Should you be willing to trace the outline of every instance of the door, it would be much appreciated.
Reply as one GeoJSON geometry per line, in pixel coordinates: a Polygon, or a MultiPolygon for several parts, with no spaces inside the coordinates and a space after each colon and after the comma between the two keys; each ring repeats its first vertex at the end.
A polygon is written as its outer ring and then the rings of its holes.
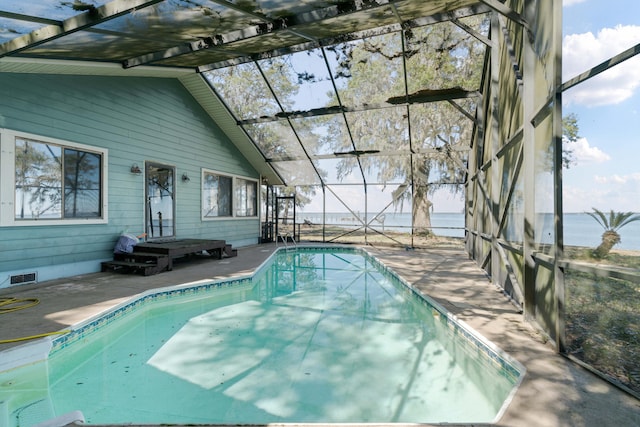
{"type": "Polygon", "coordinates": [[[175,167],[161,164],[147,162],[145,170],[146,178],[146,187],[145,228],[147,235],[147,239],[151,240],[160,238],[175,237],[175,223],[174,219],[175,207],[175,167]]]}
{"type": "Polygon", "coordinates": [[[276,222],[275,227],[276,241],[280,238],[289,241],[292,239],[299,240],[299,230],[296,230],[296,205],[295,196],[276,196],[276,222]]]}

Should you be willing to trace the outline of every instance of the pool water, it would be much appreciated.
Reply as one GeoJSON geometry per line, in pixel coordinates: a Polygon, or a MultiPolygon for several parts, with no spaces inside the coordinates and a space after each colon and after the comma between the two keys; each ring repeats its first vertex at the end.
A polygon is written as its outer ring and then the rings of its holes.
{"type": "Polygon", "coordinates": [[[375,422],[379,423],[490,422],[495,419],[520,379],[520,371],[467,330],[459,327],[367,254],[353,250],[318,249],[279,252],[250,279],[174,291],[165,290],[123,308],[107,322],[91,323],[75,332],[75,338],[59,339],[47,360],[0,374],[0,397],[12,426],[25,426],[80,409],[88,424],[115,424],[320,422],[325,423],[375,422]]]}

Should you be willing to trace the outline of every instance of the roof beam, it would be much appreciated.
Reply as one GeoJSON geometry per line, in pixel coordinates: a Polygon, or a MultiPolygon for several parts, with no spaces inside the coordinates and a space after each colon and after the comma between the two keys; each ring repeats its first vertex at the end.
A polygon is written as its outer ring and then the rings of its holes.
{"type": "MultiPolygon", "coordinates": [[[[313,160],[332,159],[345,156],[366,157],[390,157],[407,156],[411,154],[419,156],[429,156],[433,154],[440,154],[446,150],[441,147],[435,147],[433,148],[422,148],[418,149],[413,152],[409,151],[387,150],[367,150],[361,151],[355,150],[352,152],[338,152],[329,154],[311,155],[308,157],[313,160]]],[[[450,146],[447,151],[465,153],[470,150],[470,146],[450,146]]],[[[283,159],[270,159],[271,162],[280,161],[283,159]]],[[[298,159],[290,159],[294,161],[298,159]]],[[[466,166],[463,167],[466,171],[466,166]]]]}
{"type": "Polygon", "coordinates": [[[305,111],[291,111],[279,113],[272,116],[266,116],[252,119],[238,120],[237,125],[243,125],[272,122],[284,119],[291,119],[329,115],[350,112],[366,111],[397,107],[401,105],[419,104],[444,101],[449,101],[480,96],[479,91],[469,91],[458,88],[451,89],[431,90],[424,90],[405,96],[401,96],[389,98],[386,103],[376,104],[370,104],[353,107],[339,106],[333,106],[307,110],[305,111]]]}
{"type": "Polygon", "coordinates": [[[521,15],[499,1],[497,0],[479,0],[483,3],[500,14],[517,23],[521,25],[528,30],[529,28],[528,22],[521,15]]]}
{"type": "Polygon", "coordinates": [[[34,22],[43,24],[48,25],[60,25],[61,21],[45,18],[15,13],[4,11],[0,11],[0,17],[10,19],[23,21],[30,22],[34,22]]]}
{"type": "Polygon", "coordinates": [[[392,105],[418,104],[466,98],[475,97],[480,95],[478,91],[469,91],[456,86],[452,88],[434,89],[425,89],[406,95],[395,97],[391,97],[386,102],[392,105]]]}
{"type": "Polygon", "coordinates": [[[224,7],[241,13],[266,22],[270,21],[272,20],[265,15],[260,13],[249,11],[244,8],[226,0],[208,0],[214,3],[224,7]]]}
{"type": "Polygon", "coordinates": [[[129,13],[134,10],[144,8],[163,1],[164,0],[115,0],[102,6],[93,8],[87,11],[71,17],[62,21],[58,24],[50,24],[17,38],[4,43],[0,45],[0,57],[14,54],[64,36],[93,26],[129,13]]]}
{"type": "Polygon", "coordinates": [[[469,26],[465,24],[456,18],[451,18],[451,22],[469,34],[488,47],[492,47],[494,42],[489,38],[485,36],[469,26]]]}
{"type": "Polygon", "coordinates": [[[573,78],[565,82],[561,86],[560,91],[565,91],[580,83],[581,83],[599,74],[620,63],[640,54],[640,43],[605,61],[573,78]]]}

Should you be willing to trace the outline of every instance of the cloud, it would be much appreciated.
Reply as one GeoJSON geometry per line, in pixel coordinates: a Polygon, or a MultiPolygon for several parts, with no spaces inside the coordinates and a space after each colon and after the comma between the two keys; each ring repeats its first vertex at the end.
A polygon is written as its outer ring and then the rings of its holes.
{"type": "Polygon", "coordinates": [[[585,2],[587,0],[563,0],[563,7],[568,7],[577,4],[585,2]]]}
{"type": "Polygon", "coordinates": [[[586,138],[582,137],[577,139],[576,141],[571,141],[565,140],[564,143],[565,147],[572,152],[572,157],[576,165],[581,165],[598,163],[602,163],[611,160],[611,157],[606,153],[597,147],[592,147],[586,138]]]}
{"type": "MultiPolygon", "coordinates": [[[[579,34],[571,34],[564,37],[563,44],[563,81],[566,81],[637,44],[640,39],[640,26],[630,25],[624,26],[620,25],[613,28],[603,28],[595,35],[590,32],[579,34]]],[[[565,92],[563,100],[567,103],[574,103],[589,106],[597,106],[618,104],[631,97],[640,85],[640,74],[636,71],[640,65],[640,57],[636,56],[565,92]]]]}
{"type": "Polygon", "coordinates": [[[640,173],[632,173],[634,174],[623,175],[619,175],[615,174],[610,176],[601,176],[597,175],[593,177],[595,181],[600,184],[618,184],[622,185],[627,183],[634,184],[632,183],[640,184],[640,173]]]}
{"type": "Polygon", "coordinates": [[[602,210],[607,210],[612,209],[615,211],[628,212],[640,212],[640,209],[637,201],[640,194],[640,180],[634,180],[623,183],[616,182],[619,179],[625,179],[625,177],[616,176],[604,177],[594,177],[593,185],[589,188],[585,188],[581,186],[565,185],[563,193],[563,208],[565,212],[578,212],[591,211],[592,206],[602,210]]]}

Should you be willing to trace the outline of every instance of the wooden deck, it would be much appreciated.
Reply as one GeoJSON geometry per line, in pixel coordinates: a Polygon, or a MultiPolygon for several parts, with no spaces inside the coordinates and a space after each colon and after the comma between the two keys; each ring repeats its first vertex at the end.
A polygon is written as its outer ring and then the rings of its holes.
{"type": "Polygon", "coordinates": [[[146,276],[172,270],[174,259],[206,253],[218,259],[237,256],[237,250],[233,248],[223,240],[193,239],[177,239],[168,241],[145,242],[134,245],[132,253],[114,253],[114,260],[102,263],[101,271],[117,271],[129,273],[140,273],[146,276]]]}

